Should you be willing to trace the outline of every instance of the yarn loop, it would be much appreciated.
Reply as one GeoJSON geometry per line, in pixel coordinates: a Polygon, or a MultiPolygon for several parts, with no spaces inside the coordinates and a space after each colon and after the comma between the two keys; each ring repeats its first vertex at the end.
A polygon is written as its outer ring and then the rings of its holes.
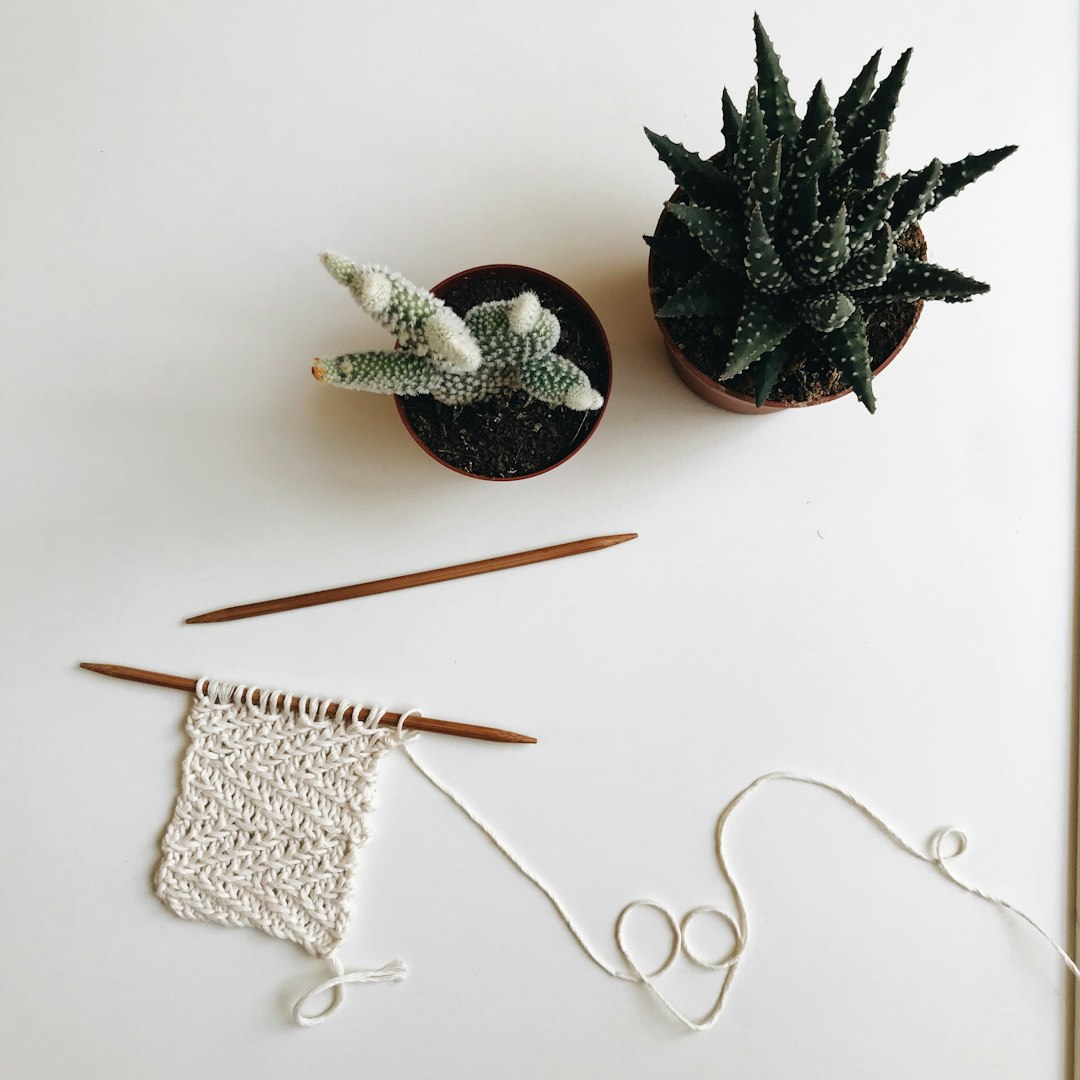
{"type": "Polygon", "coordinates": [[[336,952],[326,958],[334,972],[334,976],[309,989],[295,1002],[292,1012],[294,1020],[302,1027],[311,1027],[322,1023],[337,1011],[343,999],[343,987],[348,984],[387,982],[396,982],[407,978],[407,968],[401,961],[395,960],[378,969],[345,972],[339,957],[336,952]],[[320,1012],[312,1014],[304,1013],[304,1007],[310,999],[329,991],[332,995],[330,1003],[320,1012]]]}

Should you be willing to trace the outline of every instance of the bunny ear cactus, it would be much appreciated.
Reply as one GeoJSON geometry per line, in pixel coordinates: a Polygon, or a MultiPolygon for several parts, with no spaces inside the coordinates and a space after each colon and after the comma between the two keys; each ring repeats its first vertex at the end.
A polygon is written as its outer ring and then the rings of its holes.
{"type": "Polygon", "coordinates": [[[511,300],[486,302],[473,307],[462,319],[439,298],[407,281],[402,275],[379,266],[355,264],[342,256],[326,253],[320,258],[331,275],[348,287],[359,305],[398,339],[397,350],[345,354],[329,360],[317,359],[311,369],[318,380],[352,389],[406,396],[426,393],[444,404],[459,405],[479,402],[506,388],[521,388],[549,406],[562,406],[583,412],[599,409],[604,401],[577,365],[553,352],[561,334],[557,316],[543,307],[535,293],[528,291],[511,300]]]}
{"type": "Polygon", "coordinates": [[[709,160],[646,128],[647,136],[680,185],[681,194],[667,205],[670,227],[647,239],[655,255],[677,270],[681,285],[656,312],[660,318],[708,318],[731,327],[719,372],[720,382],[745,372],[752,377],[758,407],[769,398],[790,356],[797,352],[812,362],[840,373],[870,412],[875,408],[866,326],[868,314],[885,303],[924,300],[966,301],[990,286],[949,269],[919,260],[909,231],[922,217],[1012,154],[1017,147],[1007,146],[945,164],[936,159],[922,169],[887,178],[884,172],[889,134],[911,53],[908,49],[878,83],[880,51],[871,58],[833,108],[821,82],[817,84],[800,119],[776,51],[759,18],[754,16],[757,76],[742,114],[725,90],[722,98],[724,150],[709,160]]]}

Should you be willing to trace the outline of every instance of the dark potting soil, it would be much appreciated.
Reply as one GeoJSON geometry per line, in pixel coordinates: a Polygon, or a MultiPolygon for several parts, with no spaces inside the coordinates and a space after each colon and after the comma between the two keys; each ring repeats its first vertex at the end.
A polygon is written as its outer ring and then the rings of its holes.
{"type": "MultiPolygon", "coordinates": [[[[824,363],[799,340],[797,331],[789,341],[790,354],[768,400],[772,402],[810,404],[850,389],[850,383],[841,371],[824,363]]],[[[698,317],[666,319],[664,323],[675,342],[689,361],[706,375],[718,381],[725,365],[735,327],[734,320],[698,317]]],[[[869,306],[865,309],[868,343],[872,370],[876,371],[898,346],[921,309],[923,301],[907,302],[902,301],[869,306]]],[[[656,308],[660,307],[690,276],[685,269],[658,259],[656,263],[656,308]]],[[[926,260],[926,244],[921,230],[914,226],[898,239],[898,247],[909,257],[926,260]]],[[[723,382],[724,388],[753,397],[755,393],[752,373],[744,372],[723,382]]],[[[664,215],[664,223],[675,221],[668,215],[664,215]]]]}
{"type": "MultiPolygon", "coordinates": [[[[445,405],[424,394],[398,399],[413,431],[430,450],[449,464],[476,476],[499,478],[517,477],[540,471],[558,463],[581,444],[598,421],[600,410],[583,413],[563,407],[550,407],[520,390],[504,390],[483,402],[462,406],[445,405]]],[[[610,390],[610,372],[605,344],[593,323],[570,294],[541,278],[523,274],[484,272],[461,279],[439,294],[460,316],[481,302],[512,299],[527,289],[534,291],[544,307],[552,311],[560,321],[561,335],[555,351],[583,369],[592,384],[606,399],[610,390]]]]}

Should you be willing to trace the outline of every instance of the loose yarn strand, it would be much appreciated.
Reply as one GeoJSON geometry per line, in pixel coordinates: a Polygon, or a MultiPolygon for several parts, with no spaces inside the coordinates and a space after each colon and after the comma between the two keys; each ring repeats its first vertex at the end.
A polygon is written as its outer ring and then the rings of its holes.
{"type": "Polygon", "coordinates": [[[293,1018],[299,1026],[307,1028],[318,1025],[334,1014],[341,1004],[344,996],[342,987],[347,984],[386,982],[397,982],[407,977],[407,968],[400,960],[394,960],[378,969],[345,971],[336,951],[326,958],[335,974],[330,978],[306,991],[294,1004],[292,1011],[293,1018]],[[304,1007],[311,998],[328,991],[332,993],[331,1001],[321,1012],[313,1014],[304,1013],[304,1007]]]}
{"type": "Polygon", "coordinates": [[[505,858],[546,897],[567,929],[589,960],[611,977],[642,984],[671,1015],[691,1031],[708,1031],[719,1018],[749,938],[749,922],[746,904],[731,871],[724,845],[726,827],[736,808],[756,789],[772,781],[784,781],[816,787],[838,796],[878,827],[893,843],[912,857],[936,867],[950,882],[966,892],[1009,913],[1025,922],[1053,948],[1073,976],[1080,980],[1080,969],[1066,951],[1030,916],[1003,899],[961,879],[946,863],[967,850],[967,834],[953,826],[943,827],[933,835],[927,854],[910,844],[891,825],[848,790],[814,777],[781,771],[762,774],[738,792],[722,809],[715,828],[715,851],[720,875],[730,888],[735,906],[734,917],[717,906],[705,905],[691,909],[680,920],[662,903],[646,899],[633,900],[622,908],[614,924],[615,947],[629,970],[623,971],[607,963],[589,943],[555,892],[511,850],[506,842],[444,782],[418,760],[404,740],[400,746],[415,768],[483,833],[505,858]],[[714,1005],[699,1022],[687,1017],[659,989],[654,980],[668,970],[680,954],[699,967],[726,972],[714,1005]],[[653,972],[643,972],[632,956],[624,938],[625,923],[631,912],[644,907],[659,913],[670,930],[672,943],[666,959],[653,972]],[[735,940],[730,954],[718,960],[704,960],[690,946],[687,935],[691,921],[703,914],[715,915],[727,923],[735,940]],[[957,850],[946,853],[943,846],[952,840],[957,850]]]}
{"type": "Polygon", "coordinates": [[[579,946],[592,961],[610,976],[625,980],[636,981],[633,976],[610,966],[597,954],[587,942],[562,903],[551,889],[513,853],[507,845],[484,820],[479,817],[449,786],[418,761],[407,742],[402,741],[401,749],[420,774],[452,803],[479,829],[513,866],[547,898],[579,946]]]}
{"type": "Polygon", "coordinates": [[[893,827],[851,793],[831,783],[803,775],[779,771],[758,777],[734,797],[721,814],[716,828],[716,852],[721,873],[730,886],[745,929],[746,914],[739,891],[728,870],[723,848],[723,832],[728,817],[738,804],[757,787],[771,780],[784,780],[820,788],[838,796],[862,813],[906,853],[937,868],[952,883],[966,892],[1006,911],[1026,923],[1054,949],[1073,976],[1080,980],[1080,969],[1069,955],[1032,917],[1001,897],[981,889],[960,878],[946,863],[967,851],[968,837],[963,830],[955,826],[945,826],[934,832],[929,845],[929,854],[923,853],[903,839],[893,827]],[[950,840],[955,842],[957,850],[946,853],[943,846],[950,840]]]}

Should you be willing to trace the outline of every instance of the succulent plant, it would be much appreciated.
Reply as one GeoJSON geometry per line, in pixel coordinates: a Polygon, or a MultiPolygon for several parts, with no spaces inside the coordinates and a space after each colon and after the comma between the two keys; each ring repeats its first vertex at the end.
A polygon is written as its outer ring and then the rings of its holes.
{"type": "Polygon", "coordinates": [[[887,178],[885,163],[889,134],[911,54],[909,48],[876,86],[880,50],[872,56],[833,108],[819,80],[800,119],[774,46],[755,14],[757,76],[741,115],[725,88],[722,99],[724,148],[709,160],[646,128],[646,134],[679,183],[682,195],[667,204],[671,226],[646,239],[657,257],[677,267],[682,283],[657,312],[660,318],[695,317],[724,321],[733,329],[724,336],[729,346],[718,368],[720,382],[745,372],[752,377],[758,406],[766,402],[793,351],[842,374],[871,413],[875,407],[866,326],[868,310],[888,302],[939,299],[957,303],[989,290],[988,285],[905,253],[905,235],[920,218],[1012,154],[1017,147],[1007,146],[945,164],[936,158],[924,168],[887,178]]]}
{"type": "Polygon", "coordinates": [[[341,256],[327,253],[320,257],[331,275],[348,287],[359,305],[396,337],[399,349],[345,354],[329,360],[316,359],[312,371],[318,380],[347,388],[399,395],[428,394],[445,404],[460,405],[481,401],[504,388],[522,388],[545,404],[583,411],[599,409],[604,401],[577,365],[553,352],[561,334],[558,318],[542,306],[536,294],[527,290],[512,300],[478,303],[462,319],[442,300],[406,280],[403,276],[382,266],[358,265],[341,256]]]}

